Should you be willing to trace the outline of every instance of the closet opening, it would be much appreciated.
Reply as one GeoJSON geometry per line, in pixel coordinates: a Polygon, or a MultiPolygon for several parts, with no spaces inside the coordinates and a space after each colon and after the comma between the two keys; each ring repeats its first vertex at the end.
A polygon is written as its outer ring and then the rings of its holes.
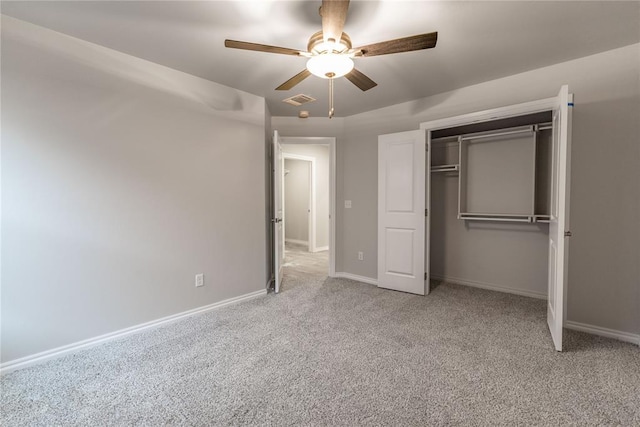
{"type": "Polygon", "coordinates": [[[571,117],[573,98],[565,84],[555,97],[420,123],[420,129],[378,136],[378,287],[422,295],[430,294],[432,279],[523,295],[547,300],[547,322],[556,350],[561,351],[568,273],[569,217],[571,117]]]}
{"type": "Polygon", "coordinates": [[[426,180],[427,189],[430,194],[430,229],[425,264],[429,266],[432,288],[443,282],[459,284],[512,293],[542,299],[547,299],[549,252],[548,246],[551,190],[552,134],[552,111],[531,114],[441,129],[431,131],[427,138],[430,142],[429,175],[426,180]]]}

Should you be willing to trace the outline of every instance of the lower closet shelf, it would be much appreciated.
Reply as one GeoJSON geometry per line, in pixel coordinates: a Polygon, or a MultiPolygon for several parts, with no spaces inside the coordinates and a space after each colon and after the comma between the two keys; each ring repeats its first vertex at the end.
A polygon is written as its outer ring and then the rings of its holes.
{"type": "Polygon", "coordinates": [[[431,171],[432,173],[443,172],[455,172],[459,171],[459,165],[457,164],[451,164],[447,165],[443,165],[431,166],[431,171]]]}
{"type": "Polygon", "coordinates": [[[548,215],[537,215],[515,214],[501,214],[497,213],[493,214],[481,213],[459,213],[457,218],[461,220],[482,221],[511,222],[530,223],[548,223],[550,218],[548,215]]]}

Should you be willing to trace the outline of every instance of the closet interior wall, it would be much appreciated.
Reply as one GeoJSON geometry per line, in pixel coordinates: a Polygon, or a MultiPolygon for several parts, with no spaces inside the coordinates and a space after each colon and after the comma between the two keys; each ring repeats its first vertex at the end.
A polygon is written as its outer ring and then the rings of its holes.
{"type": "Polygon", "coordinates": [[[548,224],[544,222],[549,212],[550,189],[551,145],[552,131],[549,125],[534,126],[552,121],[550,112],[529,115],[431,132],[431,170],[430,177],[431,199],[430,219],[431,223],[430,244],[430,269],[432,281],[443,281],[486,288],[546,299],[548,275],[548,224]],[[505,129],[522,129],[535,131],[460,143],[460,136],[502,133],[505,129]],[[464,220],[466,207],[481,209],[480,220],[464,220]],[[507,221],[482,216],[515,214],[507,221]]]}

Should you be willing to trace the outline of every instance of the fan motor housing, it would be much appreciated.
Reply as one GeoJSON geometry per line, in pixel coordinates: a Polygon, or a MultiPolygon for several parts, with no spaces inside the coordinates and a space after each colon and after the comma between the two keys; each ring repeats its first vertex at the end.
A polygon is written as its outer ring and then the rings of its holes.
{"type": "MultiPolygon", "coordinates": [[[[311,36],[308,43],[307,50],[308,52],[312,52],[318,45],[324,42],[323,33],[322,31],[318,31],[311,36]]],[[[339,44],[345,45],[346,49],[351,49],[352,45],[351,40],[349,36],[346,32],[343,31],[339,44]]]]}

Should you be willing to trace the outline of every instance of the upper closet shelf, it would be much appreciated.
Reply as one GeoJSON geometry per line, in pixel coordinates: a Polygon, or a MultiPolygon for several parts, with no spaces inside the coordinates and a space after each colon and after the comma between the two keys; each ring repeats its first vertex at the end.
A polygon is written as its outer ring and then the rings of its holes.
{"type": "Polygon", "coordinates": [[[548,130],[553,128],[552,123],[548,122],[543,123],[497,130],[491,131],[463,133],[456,135],[452,135],[432,138],[431,143],[438,143],[453,142],[463,140],[474,140],[488,138],[493,138],[535,131],[539,131],[548,130]]]}

